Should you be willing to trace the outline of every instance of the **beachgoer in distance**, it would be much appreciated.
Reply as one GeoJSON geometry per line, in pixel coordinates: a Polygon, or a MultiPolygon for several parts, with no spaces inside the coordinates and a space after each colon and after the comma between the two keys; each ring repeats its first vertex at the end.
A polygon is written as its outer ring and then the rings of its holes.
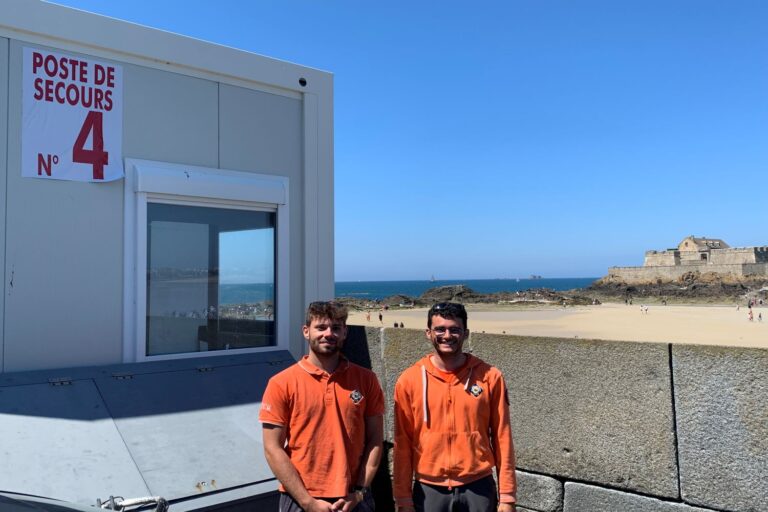
{"type": "Polygon", "coordinates": [[[516,498],[515,459],[510,421],[508,395],[503,376],[500,371],[472,355],[463,352],[462,347],[469,334],[466,311],[462,304],[438,303],[428,311],[426,335],[435,350],[404,371],[396,382],[395,395],[394,496],[399,512],[446,512],[456,510],[464,512],[514,512],[516,498]],[[493,476],[494,468],[498,478],[498,492],[493,476]],[[450,447],[444,443],[450,439],[450,447]]]}
{"type": "Polygon", "coordinates": [[[280,483],[280,512],[361,511],[373,510],[374,504],[370,487],[379,464],[383,448],[383,424],[384,402],[382,390],[374,373],[348,361],[341,353],[347,334],[347,310],[343,305],[332,302],[312,302],[308,308],[303,333],[309,345],[309,353],[296,363],[271,378],[264,393],[259,418],[263,425],[263,444],[267,462],[280,483]]]}
{"type": "Polygon", "coordinates": [[[383,315],[380,311],[378,316],[380,323],[384,324],[383,323],[383,315]]]}

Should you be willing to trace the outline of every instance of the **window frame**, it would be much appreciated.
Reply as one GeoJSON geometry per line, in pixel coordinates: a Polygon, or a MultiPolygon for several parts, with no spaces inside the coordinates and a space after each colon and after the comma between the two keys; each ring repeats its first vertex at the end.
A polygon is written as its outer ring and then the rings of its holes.
{"type": "Polygon", "coordinates": [[[123,362],[157,361],[198,357],[209,357],[289,349],[289,234],[289,214],[288,193],[289,179],[285,177],[136,159],[125,159],[124,229],[124,293],[123,362]],[[156,355],[146,355],[147,233],[147,203],[155,203],[272,212],[276,213],[275,244],[275,320],[276,346],[156,355]]]}

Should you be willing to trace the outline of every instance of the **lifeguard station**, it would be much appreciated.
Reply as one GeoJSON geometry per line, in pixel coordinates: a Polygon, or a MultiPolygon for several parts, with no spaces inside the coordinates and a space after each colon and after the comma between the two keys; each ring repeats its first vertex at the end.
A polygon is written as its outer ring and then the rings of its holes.
{"type": "Polygon", "coordinates": [[[0,244],[0,271],[3,275],[0,315],[0,489],[91,505],[112,495],[127,497],[159,495],[171,501],[171,510],[234,510],[272,501],[277,485],[262,455],[258,405],[267,379],[303,354],[304,342],[299,330],[307,301],[333,296],[333,167],[332,76],[328,73],[205,42],[35,0],[2,0],[0,19],[0,244]]]}

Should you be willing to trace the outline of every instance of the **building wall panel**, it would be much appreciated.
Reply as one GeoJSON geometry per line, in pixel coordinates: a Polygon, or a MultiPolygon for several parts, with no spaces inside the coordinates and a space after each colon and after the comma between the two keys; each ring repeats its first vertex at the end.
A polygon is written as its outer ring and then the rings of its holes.
{"type": "Polygon", "coordinates": [[[134,65],[124,65],[124,157],[153,160],[218,168],[218,86],[216,82],[134,65]]]}
{"type": "Polygon", "coordinates": [[[26,178],[21,177],[22,65],[23,43],[10,40],[7,188],[5,330],[4,371],[112,363],[121,361],[122,305],[122,204],[123,182],[92,183],[26,178]]]}
{"type": "MultiPolygon", "coordinates": [[[[222,84],[220,88],[220,164],[222,168],[289,177],[290,231],[290,273],[292,277],[290,284],[290,326],[297,329],[303,322],[302,316],[305,306],[303,279],[304,257],[304,244],[305,190],[304,183],[302,101],[298,99],[222,84]]],[[[298,355],[303,351],[303,340],[299,337],[291,337],[291,353],[298,355]]]]}
{"type": "MultiPolygon", "coordinates": [[[[8,58],[9,40],[5,38],[0,38],[0,204],[7,204],[6,186],[7,160],[8,94],[8,58]]],[[[4,276],[6,245],[5,227],[6,223],[6,208],[0,208],[0,275],[4,276]]],[[[4,299],[7,293],[8,282],[3,278],[3,285],[0,289],[3,293],[0,297],[0,374],[3,370],[4,320],[4,299]]]]}

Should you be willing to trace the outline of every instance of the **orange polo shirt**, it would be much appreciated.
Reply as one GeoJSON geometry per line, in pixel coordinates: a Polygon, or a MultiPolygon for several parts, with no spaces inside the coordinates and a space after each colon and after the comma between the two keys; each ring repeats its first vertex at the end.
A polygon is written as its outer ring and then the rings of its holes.
{"type": "MultiPolygon", "coordinates": [[[[365,441],[365,418],[384,415],[384,397],[374,372],[342,359],[337,369],[331,374],[313,365],[305,355],[301,360],[271,378],[264,393],[259,419],[263,423],[278,425],[286,429],[286,452],[299,474],[309,494],[314,497],[341,497],[346,495],[356,483],[361,467],[365,441]]],[[[280,490],[286,492],[281,483],[280,490]]]]}

